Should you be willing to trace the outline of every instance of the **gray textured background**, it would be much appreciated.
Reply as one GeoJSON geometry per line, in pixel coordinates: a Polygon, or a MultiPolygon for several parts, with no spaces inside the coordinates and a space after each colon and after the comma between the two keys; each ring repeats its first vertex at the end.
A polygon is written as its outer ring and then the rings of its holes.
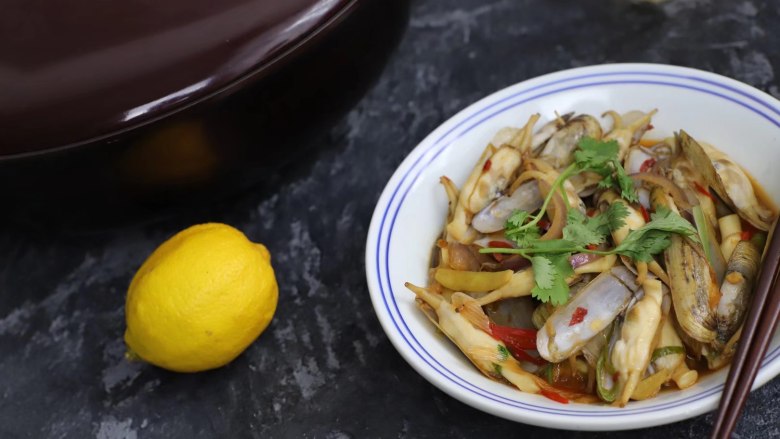
{"type": "MultiPolygon", "coordinates": [[[[232,437],[404,438],[451,437],[704,437],[712,424],[711,414],[668,426],[632,432],[601,434],[560,432],[516,424],[481,413],[450,398],[419,377],[392,348],[379,326],[367,295],[363,264],[364,241],[372,209],[387,179],[406,154],[433,128],[466,105],[495,90],[533,76],[570,67],[610,62],[641,61],[686,65],[734,77],[780,97],[775,71],[780,67],[780,2],[769,0],[671,0],[658,7],[613,0],[421,0],[414,3],[408,32],[380,80],[360,103],[319,142],[320,153],[297,164],[278,177],[275,191],[257,190],[208,207],[183,209],[119,228],[73,231],[28,232],[5,228],[0,233],[0,437],[94,437],[103,438],[232,437]],[[240,358],[222,370],[183,376],[123,360],[123,297],[132,274],[156,245],[183,227],[207,220],[228,222],[271,249],[281,288],[279,309],[271,326],[240,358]]],[[[780,383],[777,379],[752,395],[735,437],[780,437],[780,383]]]]}

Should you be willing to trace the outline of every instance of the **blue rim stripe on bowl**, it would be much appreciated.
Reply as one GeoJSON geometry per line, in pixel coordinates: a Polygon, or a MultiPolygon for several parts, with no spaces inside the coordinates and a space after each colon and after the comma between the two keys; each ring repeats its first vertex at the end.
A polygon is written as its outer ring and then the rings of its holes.
{"type": "MultiPolygon", "coordinates": [[[[434,358],[422,345],[407,326],[400,312],[389,278],[389,246],[396,217],[410,189],[414,184],[425,166],[419,169],[400,199],[395,209],[386,240],[381,239],[389,210],[401,187],[423,158],[430,155],[431,151],[457,129],[487,111],[503,103],[537,90],[554,85],[580,80],[598,77],[622,75],[643,75],[681,79],[700,82],[719,87],[746,97],[769,109],[774,113],[780,115],[780,111],[766,102],[732,87],[705,79],[691,76],[652,72],[627,71],[584,75],[550,82],[517,92],[475,112],[440,136],[412,165],[395,188],[385,211],[379,228],[376,259],[376,267],[382,299],[394,325],[408,346],[427,364],[445,378],[479,396],[508,405],[542,413],[599,416],[625,416],[652,411],[664,410],[710,396],[721,391],[723,385],[718,385],[684,399],[650,407],[606,412],[597,412],[589,410],[570,410],[538,406],[496,395],[469,382],[452,372],[434,358]],[[385,240],[385,276],[388,288],[384,289],[382,272],[380,268],[380,248],[385,240]],[[410,342],[394,317],[388,301],[388,293],[399,319],[414,342],[410,342]],[[432,364],[414,345],[418,346],[436,365],[432,364]]],[[[780,128],[780,123],[765,113],[750,105],[728,96],[711,90],[673,82],[638,80],[618,80],[616,81],[602,81],[558,88],[519,101],[503,107],[467,127],[456,136],[445,143],[429,158],[425,165],[431,162],[460,137],[485,121],[511,108],[545,96],[573,89],[616,84],[650,84],[688,89],[712,95],[725,99],[744,107],[768,120],[780,128]]],[[[780,349],[775,349],[763,361],[764,366],[780,355],[780,349]]]]}

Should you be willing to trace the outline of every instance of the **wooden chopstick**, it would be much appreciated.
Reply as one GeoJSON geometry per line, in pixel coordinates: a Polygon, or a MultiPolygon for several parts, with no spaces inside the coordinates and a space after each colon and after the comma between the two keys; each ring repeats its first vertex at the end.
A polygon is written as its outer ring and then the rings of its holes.
{"type": "Polygon", "coordinates": [[[749,394],[753,383],[778,323],[778,314],[780,314],[780,285],[777,280],[780,275],[780,222],[776,221],[771,233],[769,245],[765,253],[765,257],[748,314],[745,320],[736,354],[732,360],[727,380],[722,395],[711,438],[716,439],[728,439],[736,424],[749,394]]]}

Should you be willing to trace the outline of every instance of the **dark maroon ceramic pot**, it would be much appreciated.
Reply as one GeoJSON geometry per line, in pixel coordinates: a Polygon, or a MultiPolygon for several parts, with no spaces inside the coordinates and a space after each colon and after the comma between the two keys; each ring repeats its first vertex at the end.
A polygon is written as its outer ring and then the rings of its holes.
{"type": "Polygon", "coordinates": [[[167,200],[185,193],[220,190],[248,184],[265,169],[277,167],[290,157],[305,140],[336,120],[367,90],[394,47],[407,19],[408,0],[220,0],[89,2],[54,3],[38,0],[0,0],[0,139],[0,186],[9,189],[2,196],[12,203],[22,201],[113,204],[127,198],[135,200],[167,200]]]}

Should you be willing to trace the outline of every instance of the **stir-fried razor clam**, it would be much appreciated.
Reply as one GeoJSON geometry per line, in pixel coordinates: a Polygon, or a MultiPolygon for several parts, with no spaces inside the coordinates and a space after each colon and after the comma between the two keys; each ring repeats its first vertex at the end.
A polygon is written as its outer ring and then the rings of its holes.
{"type": "Polygon", "coordinates": [[[717,308],[717,341],[723,345],[732,337],[742,323],[750,300],[753,284],[758,272],[761,257],[759,249],[752,241],[740,241],[736,246],[730,257],[726,275],[720,289],[721,295],[717,308]]]}
{"type": "Polygon", "coordinates": [[[535,393],[552,392],[574,400],[584,397],[575,393],[553,388],[541,378],[524,370],[520,364],[511,354],[506,344],[491,336],[490,320],[476,301],[464,293],[454,293],[450,302],[426,289],[406,283],[406,287],[416,294],[418,299],[433,310],[434,315],[425,313],[436,325],[467,357],[482,373],[491,378],[504,379],[524,392],[535,393]]]}
{"type": "Polygon", "coordinates": [[[575,113],[571,112],[560,116],[556,116],[554,119],[543,126],[534,134],[531,144],[531,150],[534,154],[538,153],[540,148],[547,143],[552,136],[567,124],[574,114],[575,113]]]}
{"type": "MultiPolygon", "coordinates": [[[[599,198],[599,203],[602,209],[606,210],[608,205],[615,203],[619,203],[623,204],[628,212],[628,216],[624,220],[624,226],[612,231],[612,237],[616,244],[622,243],[631,230],[635,230],[643,226],[646,222],[643,214],[638,210],[630,205],[617,194],[613,191],[609,190],[602,193],[599,198]]],[[[656,261],[644,262],[638,262],[635,268],[633,263],[627,257],[621,257],[624,264],[638,275],[637,283],[643,283],[648,271],[659,277],[664,283],[668,284],[669,280],[667,275],[663,269],[656,261]]]]}
{"type": "Polygon", "coordinates": [[[598,139],[602,137],[602,129],[600,123],[594,117],[587,115],[579,115],[568,121],[566,125],[551,136],[540,153],[539,158],[547,162],[555,169],[559,169],[569,165],[573,160],[573,153],[576,148],[578,143],[582,138],[587,137],[598,139]]]}
{"type": "MultiPolygon", "coordinates": [[[[529,268],[514,273],[509,281],[498,288],[491,291],[486,295],[479,298],[478,301],[482,306],[498,301],[506,299],[527,296],[531,295],[534,284],[534,275],[533,270],[529,268]]],[[[617,260],[616,256],[610,255],[592,261],[574,268],[574,275],[566,279],[568,284],[573,284],[579,280],[580,275],[588,273],[600,273],[605,271],[614,266],[617,260]]]]}
{"type": "Polygon", "coordinates": [[[542,205],[543,199],[536,181],[531,180],[522,184],[510,195],[505,195],[500,197],[492,202],[475,216],[472,221],[472,226],[478,231],[482,233],[492,233],[504,229],[506,221],[515,210],[532,211],[536,210],[542,205]]]}
{"type": "Polygon", "coordinates": [[[654,352],[657,352],[652,361],[656,371],[664,374],[664,383],[670,379],[674,380],[677,386],[682,389],[689,387],[695,383],[698,378],[698,373],[687,368],[685,364],[685,351],[682,341],[677,333],[671,320],[667,314],[662,323],[659,340],[654,352]]]}
{"type": "Polygon", "coordinates": [[[678,141],[683,151],[688,158],[701,173],[710,187],[734,210],[755,227],[764,231],[768,231],[775,217],[772,212],[758,201],[752,183],[740,166],[735,163],[721,152],[698,143],[684,131],[681,130],[678,135],[678,141]]]}
{"type": "Polygon", "coordinates": [[[615,403],[623,407],[627,403],[640,381],[641,376],[648,366],[651,356],[652,343],[661,317],[662,283],[655,279],[647,279],[643,284],[644,295],[628,312],[622,328],[621,338],[616,342],[612,352],[612,362],[618,373],[618,388],[622,389],[615,403]]]}
{"type": "Polygon", "coordinates": [[[541,356],[550,362],[560,362],[581,349],[589,340],[608,326],[619,313],[623,311],[639,288],[632,273],[624,267],[616,266],[598,276],[584,288],[567,304],[557,309],[547,320],[544,326],[537,334],[537,348],[541,356]],[[585,314],[579,323],[571,324],[574,315],[584,312],[579,310],[586,310],[585,314]]]}
{"type": "Polygon", "coordinates": [[[657,165],[669,160],[675,154],[674,147],[665,141],[662,141],[649,146],[645,146],[640,144],[629,149],[625,159],[625,169],[630,174],[634,174],[648,172],[657,165]]]}
{"type": "Polygon", "coordinates": [[[510,179],[522,162],[522,152],[528,150],[531,144],[533,128],[539,118],[539,114],[534,114],[529,119],[525,126],[506,144],[497,148],[491,144],[486,148],[460,192],[457,204],[453,213],[453,219],[448,223],[447,232],[454,239],[463,243],[469,243],[477,238],[477,232],[471,225],[471,221],[474,215],[485,207],[494,199],[511,183],[510,179]]]}
{"type": "MultiPolygon", "coordinates": [[[[714,308],[718,301],[720,296],[714,271],[708,263],[701,248],[680,235],[673,235],[669,246],[664,253],[665,263],[668,273],[672,298],[676,317],[678,322],[687,335],[697,341],[704,343],[710,343],[715,340],[716,332],[716,325],[714,308]]],[[[672,200],[656,191],[652,198],[655,208],[662,207],[677,209],[672,200]]]]}
{"type": "Polygon", "coordinates": [[[766,242],[766,231],[777,213],[750,177],[728,156],[680,131],[674,138],[651,140],[641,138],[651,127],[652,112],[605,112],[614,122],[607,132],[593,115],[567,113],[535,128],[540,115],[532,115],[523,127],[501,129],[484,151],[460,189],[447,177],[440,177],[449,204],[445,226],[433,248],[427,289],[405,284],[416,295],[418,307],[485,376],[527,392],[541,395],[558,402],[601,402],[623,408],[629,401],[653,398],[665,389],[687,389],[695,384],[703,370],[727,366],[736,351],[766,242]]]}
{"type": "MultiPolygon", "coordinates": [[[[515,210],[534,211],[542,205],[543,197],[539,189],[539,183],[535,180],[525,180],[521,175],[522,182],[517,187],[513,184],[508,193],[497,198],[475,215],[472,221],[472,226],[481,233],[492,233],[502,230],[507,219],[515,210]]],[[[558,152],[563,155],[570,156],[576,146],[576,142],[584,135],[591,134],[600,136],[600,127],[596,130],[591,123],[596,120],[585,116],[570,120],[573,113],[569,113],[546,124],[534,134],[531,143],[531,150],[534,151],[542,145],[546,144],[545,151],[558,152]],[[569,139],[565,142],[562,138],[569,139]]],[[[575,207],[584,209],[584,205],[578,196],[578,191],[573,184],[566,182],[567,197],[575,207]]],[[[517,129],[504,130],[499,132],[493,142],[502,141],[518,134],[517,129]]],[[[546,170],[550,179],[557,177],[554,167],[547,163],[550,167],[546,170]]]]}
{"type": "Polygon", "coordinates": [[[613,121],[613,125],[611,129],[605,136],[605,140],[615,140],[619,146],[618,158],[622,161],[626,154],[630,146],[637,144],[646,131],[650,128],[652,116],[658,111],[653,110],[647,113],[643,113],[639,111],[631,111],[621,115],[614,111],[606,111],[603,116],[610,116],[613,121]]]}

